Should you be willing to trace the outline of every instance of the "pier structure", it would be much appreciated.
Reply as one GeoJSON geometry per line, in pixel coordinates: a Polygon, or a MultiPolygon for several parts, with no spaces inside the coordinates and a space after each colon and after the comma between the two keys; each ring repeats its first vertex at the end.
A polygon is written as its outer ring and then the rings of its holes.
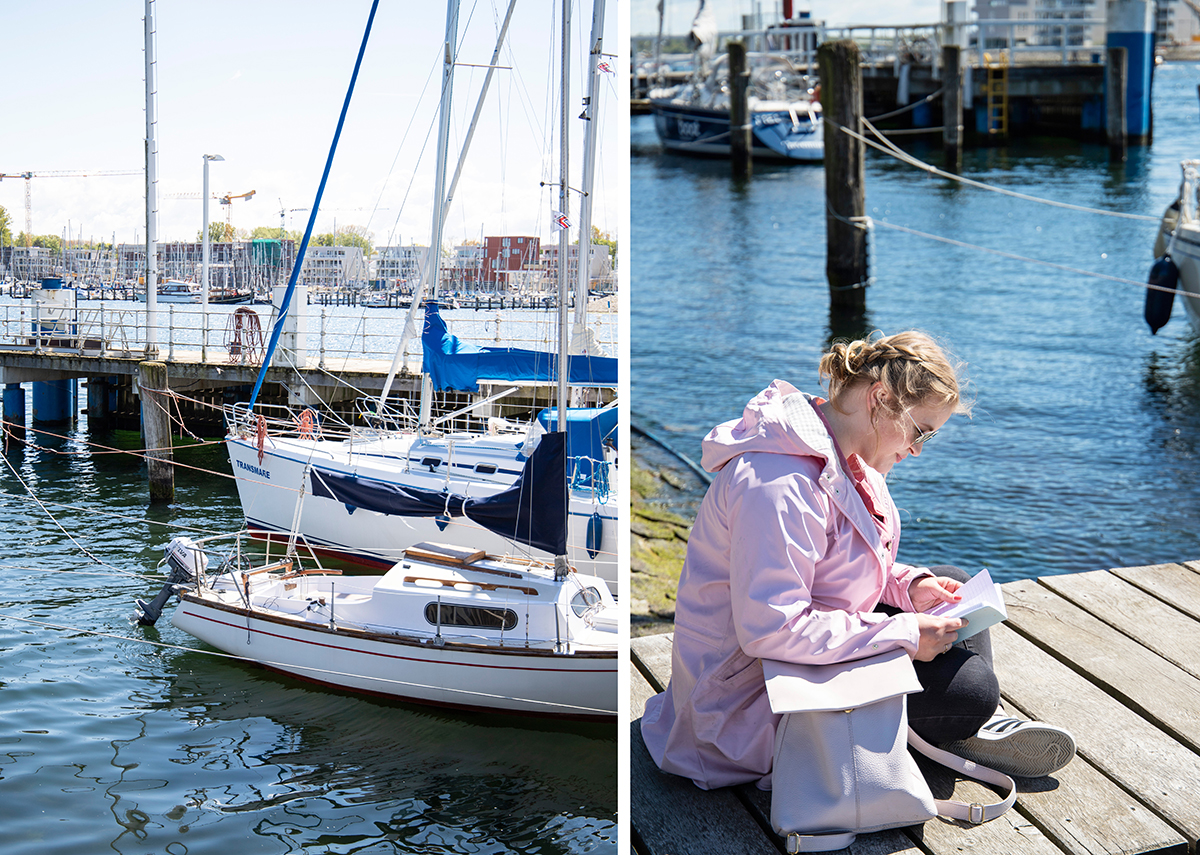
{"type": "MultiPolygon", "coordinates": [[[[860,835],[848,852],[938,855],[967,852],[994,855],[1076,855],[1195,852],[1200,831],[1200,627],[1200,561],[1084,572],[1002,584],[1009,619],[989,631],[1006,712],[1066,727],[1076,739],[1079,756],[1051,777],[1018,778],[1016,807],[998,819],[979,825],[937,818],[913,827],[860,835]]],[[[687,780],[657,770],[641,738],[640,720],[646,700],[667,687],[671,672],[671,635],[665,634],[632,639],[630,769],[632,850],[639,855],[753,853],[777,855],[785,848],[770,826],[770,794],[748,785],[703,791],[687,780]]],[[[982,785],[918,758],[935,797],[983,803],[997,800],[982,785]]]]}
{"type": "MultiPolygon", "coordinates": [[[[147,348],[143,313],[125,306],[57,307],[35,299],[19,306],[0,306],[0,379],[5,427],[23,426],[28,414],[26,388],[33,387],[33,422],[58,423],[73,421],[80,411],[80,382],[86,387],[86,410],[90,430],[138,430],[147,438],[158,429],[147,430],[147,387],[155,401],[155,415],[168,408],[170,435],[215,438],[226,435],[225,408],[248,401],[263,360],[272,314],[260,321],[251,307],[239,307],[233,314],[215,316],[226,328],[201,331],[197,306],[161,306],[156,348],[147,348]],[[55,401],[53,412],[42,401],[55,401]]],[[[364,318],[353,336],[334,337],[327,332],[325,310],[314,306],[290,313],[275,356],[266,373],[255,411],[298,420],[303,409],[313,407],[328,426],[365,427],[374,414],[363,409],[363,400],[379,396],[391,367],[400,318],[376,318],[369,331],[364,318]]],[[[554,400],[554,382],[490,383],[481,380],[479,393],[447,391],[435,393],[433,416],[447,415],[502,392],[509,393],[444,422],[442,430],[486,430],[491,417],[526,421],[554,400]]],[[[392,412],[416,412],[421,382],[419,341],[417,353],[408,353],[391,387],[387,405],[392,412]]]]}
{"type": "MultiPolygon", "coordinates": [[[[927,24],[827,27],[801,16],[765,28],[720,34],[716,50],[722,53],[725,40],[742,39],[750,51],[784,53],[800,69],[817,77],[816,44],[849,39],[858,45],[862,55],[863,115],[884,130],[927,134],[934,145],[945,124],[944,109],[962,110],[962,146],[975,147],[995,144],[1011,137],[1049,135],[1105,142],[1108,131],[1107,69],[1111,47],[1128,46],[1129,65],[1124,96],[1131,144],[1150,142],[1149,92],[1155,58],[1153,4],[1150,0],[1114,0],[1106,5],[1098,2],[1087,18],[1088,9],[1039,9],[1038,19],[981,18],[967,23],[964,2],[954,0],[944,5],[948,20],[927,24]],[[959,47],[960,69],[947,71],[944,65],[947,46],[959,47]],[[945,84],[958,78],[962,101],[943,97],[945,84]],[[796,32],[814,34],[797,42],[796,32]],[[804,50],[789,50],[792,43],[804,44],[804,50]]],[[[655,54],[653,36],[638,36],[632,40],[631,111],[649,113],[651,92],[666,93],[691,77],[691,54],[655,54]]]]}

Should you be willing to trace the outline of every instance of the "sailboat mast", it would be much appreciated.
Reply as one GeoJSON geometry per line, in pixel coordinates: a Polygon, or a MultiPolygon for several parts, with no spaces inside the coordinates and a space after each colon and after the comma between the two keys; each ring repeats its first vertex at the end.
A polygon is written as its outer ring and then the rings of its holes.
{"type": "MultiPolygon", "coordinates": [[[[569,370],[567,334],[568,316],[568,272],[569,228],[562,228],[559,232],[558,265],[558,312],[559,336],[558,377],[558,429],[566,432],[567,392],[569,370]]],[[[569,118],[569,80],[571,0],[563,0],[561,29],[560,154],[560,184],[559,205],[564,222],[569,216],[569,145],[568,140],[569,118]]]]}
{"type": "Polygon", "coordinates": [[[156,310],[157,306],[157,277],[158,185],[157,98],[156,29],[154,0],[146,0],[145,7],[146,137],[145,141],[146,213],[147,228],[145,281],[147,310],[145,351],[148,357],[154,357],[158,354],[156,310]]]}
{"type": "MultiPolygon", "coordinates": [[[[568,122],[571,0],[563,0],[561,28],[560,155],[560,185],[559,204],[564,227],[559,230],[558,264],[558,380],[557,389],[558,401],[557,428],[567,440],[567,393],[569,374],[568,351],[568,271],[569,229],[565,227],[569,214],[569,165],[568,122]]],[[[569,571],[566,555],[555,555],[555,580],[565,580],[569,571]]],[[[562,486],[566,494],[564,508],[569,505],[569,473],[562,486]]]]}
{"type": "MultiPolygon", "coordinates": [[[[431,266],[430,299],[436,299],[441,269],[441,250],[444,221],[443,211],[445,202],[447,152],[448,147],[454,66],[456,58],[459,1],[449,0],[448,4],[443,56],[443,79],[440,103],[434,198],[429,262],[431,266]]],[[[419,423],[422,429],[427,428],[430,418],[432,391],[432,381],[429,373],[424,373],[422,382],[419,417],[419,423]]]]}
{"type": "Polygon", "coordinates": [[[586,122],[585,129],[579,234],[579,259],[575,297],[574,323],[578,327],[586,322],[592,234],[592,193],[596,156],[596,137],[599,125],[598,79],[599,73],[598,68],[602,53],[602,45],[605,10],[605,0],[594,0],[588,78],[588,89],[583,116],[586,122]]]}

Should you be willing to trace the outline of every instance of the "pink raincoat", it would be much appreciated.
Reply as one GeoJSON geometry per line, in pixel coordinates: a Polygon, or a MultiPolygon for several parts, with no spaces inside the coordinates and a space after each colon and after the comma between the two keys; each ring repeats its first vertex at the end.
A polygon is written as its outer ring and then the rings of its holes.
{"type": "Polygon", "coordinates": [[[900,521],[882,475],[863,465],[864,487],[882,521],[873,518],[850,473],[845,471],[815,400],[778,379],[746,405],[742,418],[716,426],[703,442],[703,466],[716,475],[701,506],[692,531],[678,589],[670,686],[647,702],[640,727],[648,750],[661,769],[689,778],[705,789],[753,781],[769,788],[777,716],[770,710],[760,660],[765,658],[809,664],[827,664],[859,659],[899,647],[915,655],[920,634],[914,614],[888,616],[874,611],[881,601],[911,613],[908,584],[930,570],[895,563],[900,521]]]}

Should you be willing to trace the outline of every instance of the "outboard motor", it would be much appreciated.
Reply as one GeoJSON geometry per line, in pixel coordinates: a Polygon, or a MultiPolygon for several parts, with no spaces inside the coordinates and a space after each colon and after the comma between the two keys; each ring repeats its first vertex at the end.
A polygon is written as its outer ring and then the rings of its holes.
{"type": "Polygon", "coordinates": [[[1172,260],[1170,254],[1166,253],[1155,261],[1148,278],[1148,284],[1159,288],[1146,288],[1144,317],[1154,335],[1170,320],[1174,295],[1178,280],[1178,268],[1172,260]]]}
{"type": "Polygon", "coordinates": [[[166,583],[152,601],[136,600],[138,608],[136,615],[139,624],[145,626],[153,626],[161,615],[161,611],[171,596],[177,592],[179,586],[196,581],[205,573],[208,565],[207,557],[199,546],[188,537],[175,537],[165,548],[165,558],[171,572],[166,583]]]}

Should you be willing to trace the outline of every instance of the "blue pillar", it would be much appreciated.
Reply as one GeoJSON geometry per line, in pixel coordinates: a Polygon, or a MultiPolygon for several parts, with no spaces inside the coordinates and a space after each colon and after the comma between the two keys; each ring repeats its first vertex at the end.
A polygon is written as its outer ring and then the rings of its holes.
{"type": "Polygon", "coordinates": [[[87,410],[89,421],[102,421],[108,419],[111,414],[109,403],[109,391],[107,377],[89,377],[87,381],[87,410]]]}
{"type": "Polygon", "coordinates": [[[58,424],[70,422],[74,419],[77,403],[77,393],[76,382],[73,378],[53,381],[37,381],[33,383],[33,420],[35,424],[58,424]]]}
{"type": "Polygon", "coordinates": [[[6,383],[3,392],[3,421],[8,422],[16,422],[24,424],[26,417],[26,400],[24,388],[18,383],[6,383]]]}
{"type": "Polygon", "coordinates": [[[1125,47],[1128,55],[1128,70],[1126,94],[1126,124],[1129,144],[1142,145],[1149,143],[1151,127],[1151,80],[1154,64],[1154,0],[1109,0],[1107,7],[1107,47],[1125,47]]]}

